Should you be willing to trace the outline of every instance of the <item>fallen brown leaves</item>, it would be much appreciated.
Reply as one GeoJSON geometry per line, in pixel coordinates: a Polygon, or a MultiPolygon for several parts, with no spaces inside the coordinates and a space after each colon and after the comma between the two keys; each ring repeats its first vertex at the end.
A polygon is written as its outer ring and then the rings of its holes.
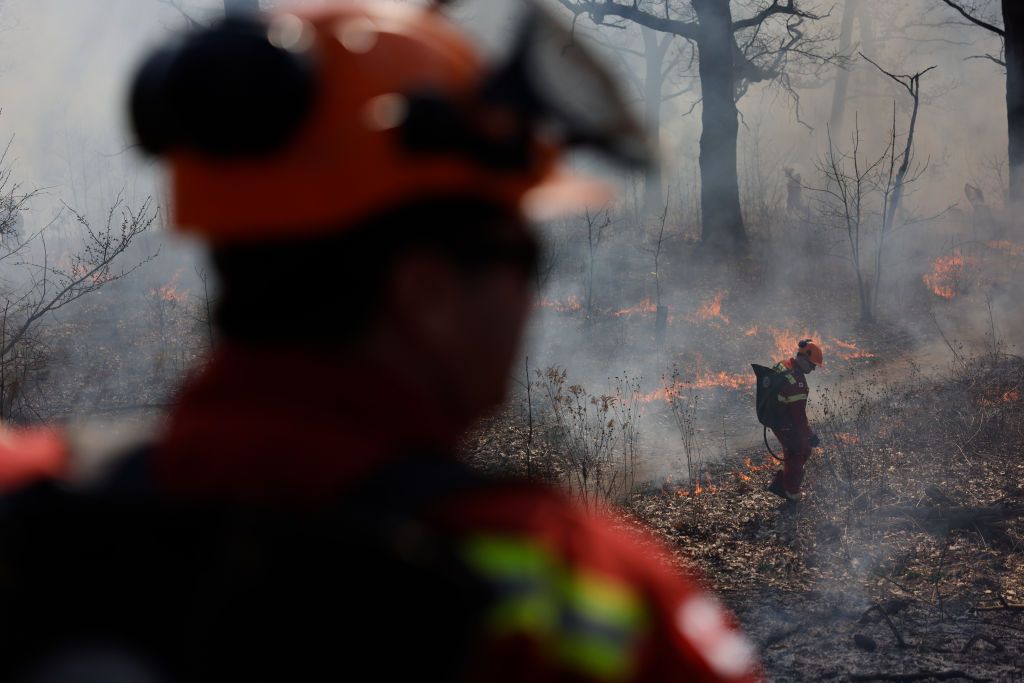
{"type": "MultiPolygon", "coordinates": [[[[833,412],[820,422],[823,445],[808,464],[806,497],[794,512],[781,512],[778,499],[764,491],[772,475],[771,467],[752,471],[743,461],[762,462],[759,451],[734,452],[727,460],[704,465],[715,481],[715,493],[682,498],[658,485],[632,495],[624,506],[630,520],[660,536],[679,564],[695,565],[736,612],[749,635],[759,644],[769,675],[780,680],[1004,680],[1016,673],[1024,655],[1024,464],[1024,402],[1016,399],[1024,385],[1024,360],[999,356],[976,359],[941,377],[914,377],[874,392],[833,399],[833,412]]],[[[477,464],[492,462],[495,451],[511,470],[523,475],[529,450],[532,469],[557,482],[559,473],[540,468],[536,442],[528,450],[519,420],[507,416],[488,425],[469,447],[477,464]]]]}

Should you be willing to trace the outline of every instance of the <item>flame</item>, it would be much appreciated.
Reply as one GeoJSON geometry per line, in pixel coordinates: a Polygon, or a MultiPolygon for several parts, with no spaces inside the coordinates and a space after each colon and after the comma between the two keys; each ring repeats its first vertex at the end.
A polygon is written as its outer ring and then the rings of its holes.
{"type": "Polygon", "coordinates": [[[722,303],[727,293],[721,290],[715,293],[712,298],[702,304],[694,316],[692,316],[691,321],[696,322],[703,323],[716,321],[727,325],[731,324],[730,319],[722,313],[722,303]]]}
{"type": "Polygon", "coordinates": [[[150,290],[150,295],[164,301],[175,303],[185,303],[188,299],[189,294],[188,290],[180,291],[177,289],[182,273],[182,268],[175,272],[170,281],[161,287],[150,290]]]}
{"type": "Polygon", "coordinates": [[[549,308],[559,313],[570,313],[578,311],[582,309],[583,305],[579,297],[572,295],[567,298],[564,302],[556,300],[550,300],[542,297],[539,301],[537,305],[544,308],[549,308]]]}
{"type": "Polygon", "coordinates": [[[957,286],[964,273],[965,265],[965,260],[961,253],[957,252],[949,256],[940,257],[933,261],[931,272],[923,276],[923,281],[935,295],[948,300],[954,298],[957,292],[957,286]]]}
{"type": "MultiPolygon", "coordinates": [[[[805,329],[801,333],[797,333],[790,329],[783,329],[771,326],[763,327],[759,325],[754,325],[745,331],[745,336],[754,337],[766,334],[772,337],[775,348],[772,357],[777,358],[789,358],[796,352],[798,344],[801,339],[809,339],[820,340],[824,338],[817,332],[812,332],[805,329]]],[[[827,344],[819,342],[826,357],[831,353],[841,360],[847,361],[877,357],[874,353],[860,348],[854,343],[831,337],[831,347],[827,344]]]]}
{"type": "Polygon", "coordinates": [[[765,456],[765,460],[764,464],[759,466],[753,464],[752,460],[748,457],[744,459],[744,464],[749,472],[754,473],[765,470],[774,469],[774,464],[769,456],[765,456]]]}
{"type": "Polygon", "coordinates": [[[628,317],[637,314],[653,314],[657,312],[657,305],[656,307],[649,297],[635,306],[617,311],[612,314],[616,317],[628,317]]]}
{"type": "MultiPolygon", "coordinates": [[[[69,270],[74,278],[80,278],[88,280],[92,285],[102,285],[114,280],[114,276],[111,273],[102,271],[89,274],[86,266],[80,264],[73,266],[69,266],[69,270]]],[[[66,255],[61,261],[69,261],[66,255]]]]}
{"type": "Polygon", "coordinates": [[[877,357],[875,354],[861,349],[852,342],[846,342],[832,337],[832,342],[840,349],[835,352],[836,356],[843,360],[848,360],[871,358],[877,357]]]}
{"type": "Polygon", "coordinates": [[[706,372],[688,381],[677,381],[671,384],[667,384],[652,392],[640,395],[638,400],[642,403],[650,403],[661,400],[670,403],[679,398],[686,389],[700,389],[723,388],[740,390],[754,385],[757,379],[751,374],[735,374],[722,371],[715,373],[706,372]]]}
{"type": "Polygon", "coordinates": [[[1012,390],[1005,392],[1002,398],[1004,403],[1009,402],[1015,402],[1021,400],[1021,392],[1018,390],[1012,390]]]}
{"type": "MultiPolygon", "coordinates": [[[[820,335],[816,333],[809,333],[805,330],[803,333],[797,334],[790,330],[781,330],[777,328],[771,327],[766,330],[774,338],[776,357],[783,358],[790,358],[796,353],[799,341],[803,339],[821,339],[820,335]]],[[[823,353],[828,349],[823,348],[823,353]]]]}
{"type": "Polygon", "coordinates": [[[749,475],[762,471],[774,469],[774,464],[768,456],[766,456],[764,465],[755,465],[749,457],[744,458],[744,465],[747,472],[737,471],[731,474],[743,482],[749,482],[754,479],[749,475]]]}

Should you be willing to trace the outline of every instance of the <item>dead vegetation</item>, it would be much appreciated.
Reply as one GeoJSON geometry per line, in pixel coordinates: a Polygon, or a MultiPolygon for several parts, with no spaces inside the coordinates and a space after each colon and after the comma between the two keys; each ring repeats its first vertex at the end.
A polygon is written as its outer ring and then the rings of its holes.
{"type": "MultiPolygon", "coordinates": [[[[931,377],[914,370],[892,383],[880,370],[857,386],[820,394],[818,427],[823,443],[808,466],[806,500],[793,512],[780,511],[778,500],[764,490],[775,467],[762,449],[740,450],[720,460],[701,460],[699,478],[649,484],[623,502],[629,521],[655,531],[672,549],[678,562],[695,564],[734,610],[757,645],[773,680],[1008,680],[1024,657],[1024,464],[1019,455],[1024,439],[1024,359],[1003,354],[985,354],[931,377]]],[[[518,415],[508,413],[485,426],[470,442],[471,460],[524,474],[526,452],[532,449],[535,473],[551,447],[538,438],[527,450],[518,415]]],[[[545,470],[553,481],[564,480],[568,472],[553,466],[545,470]]]]}

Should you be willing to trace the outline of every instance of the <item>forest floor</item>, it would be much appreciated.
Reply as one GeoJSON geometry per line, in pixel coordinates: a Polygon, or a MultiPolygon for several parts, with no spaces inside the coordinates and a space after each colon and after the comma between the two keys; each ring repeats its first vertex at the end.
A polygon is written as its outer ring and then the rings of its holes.
{"type": "MultiPolygon", "coordinates": [[[[929,377],[918,375],[846,395],[818,396],[827,409],[815,425],[823,442],[808,464],[804,500],[790,511],[765,489],[776,467],[761,448],[742,449],[702,464],[693,479],[684,470],[670,480],[639,485],[622,502],[628,523],[644,526],[662,538],[681,565],[695,567],[735,613],[758,648],[769,678],[776,681],[1020,680],[1024,650],[1024,359],[991,353],[971,360],[958,356],[952,369],[929,377]]],[[[513,410],[489,422],[467,442],[469,460],[486,469],[540,476],[565,484],[567,468],[548,452],[544,466],[538,437],[513,410]]]]}

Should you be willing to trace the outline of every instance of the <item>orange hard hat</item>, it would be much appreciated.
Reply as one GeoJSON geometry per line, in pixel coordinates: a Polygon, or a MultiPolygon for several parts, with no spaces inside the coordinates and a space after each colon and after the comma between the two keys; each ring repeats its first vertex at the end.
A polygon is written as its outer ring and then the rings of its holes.
{"type": "Polygon", "coordinates": [[[173,219],[179,229],[200,234],[213,244],[312,236],[338,230],[403,203],[440,196],[470,196],[524,209],[606,202],[611,197],[605,185],[573,178],[557,168],[564,145],[524,115],[525,102],[503,107],[522,78],[503,81],[504,101],[486,97],[489,70],[469,38],[436,10],[382,1],[335,0],[307,8],[295,8],[256,18],[231,19],[151,58],[140,71],[132,95],[132,114],[143,148],[169,157],[173,219]],[[245,135],[261,139],[246,146],[245,135]]]}
{"type": "Polygon", "coordinates": [[[810,339],[799,341],[798,348],[798,355],[803,355],[812,363],[816,366],[823,366],[823,353],[820,347],[810,339]]]}

